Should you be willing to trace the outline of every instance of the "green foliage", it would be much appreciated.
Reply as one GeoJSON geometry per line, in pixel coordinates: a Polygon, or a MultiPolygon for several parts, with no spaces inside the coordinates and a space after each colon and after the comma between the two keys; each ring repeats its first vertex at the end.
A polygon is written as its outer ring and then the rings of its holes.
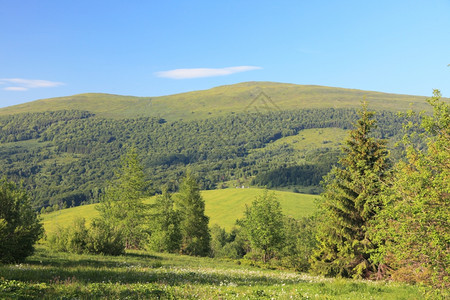
{"type": "Polygon", "coordinates": [[[261,253],[263,262],[266,262],[275,256],[275,254],[282,249],[285,243],[285,235],[282,210],[279,202],[276,198],[274,194],[264,190],[263,194],[256,197],[251,206],[246,206],[245,216],[239,223],[242,227],[245,236],[248,240],[253,253],[261,253]]]}
{"type": "Polygon", "coordinates": [[[80,254],[85,253],[112,255],[118,255],[123,254],[125,250],[123,234],[116,226],[107,223],[102,219],[94,219],[90,227],[86,227],[86,222],[84,218],[77,218],[68,227],[60,227],[53,233],[49,235],[48,240],[49,247],[54,250],[64,252],[80,254]]]}
{"type": "Polygon", "coordinates": [[[205,203],[200,193],[199,187],[196,178],[188,171],[182,181],[176,203],[177,205],[177,211],[179,212],[181,219],[180,226],[182,238],[181,243],[181,252],[189,255],[202,256],[207,256],[210,252],[210,234],[208,226],[209,221],[209,217],[205,216],[205,203]]]}
{"type": "Polygon", "coordinates": [[[86,252],[88,236],[88,229],[86,228],[85,219],[80,217],[71,222],[73,223],[66,227],[58,227],[55,233],[48,237],[48,242],[51,248],[55,250],[65,252],[76,253],[80,254],[86,252]]]}
{"type": "Polygon", "coordinates": [[[19,262],[23,260],[34,252],[34,245],[39,239],[43,232],[42,226],[36,214],[32,209],[29,196],[15,184],[4,178],[0,180],[0,262],[5,263],[19,262]]]}
{"type": "Polygon", "coordinates": [[[139,161],[136,148],[132,147],[122,159],[121,168],[117,170],[115,180],[111,183],[104,196],[100,204],[97,208],[103,221],[113,226],[118,226],[122,232],[125,240],[126,248],[139,248],[141,242],[146,238],[145,225],[142,221],[145,216],[145,206],[142,201],[143,197],[147,196],[148,183],[144,179],[144,175],[143,168],[139,161]]]}
{"type": "Polygon", "coordinates": [[[310,268],[310,257],[312,256],[317,244],[316,237],[317,225],[317,218],[312,216],[310,217],[304,217],[298,220],[286,216],[284,223],[285,225],[285,244],[280,254],[281,264],[286,267],[292,269],[302,272],[307,272],[310,268]]]}
{"type": "MultiPolygon", "coordinates": [[[[99,201],[116,169],[120,167],[120,158],[126,154],[126,144],[135,144],[141,156],[141,161],[148,178],[157,190],[168,182],[176,181],[188,164],[199,176],[201,189],[214,189],[217,185],[226,184],[231,180],[250,182],[253,176],[262,177],[264,181],[254,183],[275,187],[296,184],[306,185],[317,184],[321,175],[335,163],[334,156],[328,157],[326,153],[335,149],[339,141],[333,136],[340,136],[357,117],[355,109],[318,109],[298,109],[286,111],[274,111],[269,114],[247,113],[243,112],[224,116],[216,116],[203,120],[161,122],[159,118],[105,119],[78,111],[33,113],[0,118],[0,122],[6,130],[0,129],[0,139],[32,135],[24,141],[0,143],[0,176],[4,175],[17,182],[23,179],[37,209],[52,207],[60,209],[65,205],[70,207],[99,201]],[[330,134],[332,143],[323,143],[330,134]],[[43,125],[46,121],[51,124],[43,125]]],[[[373,133],[380,137],[391,137],[401,130],[401,119],[389,112],[381,112],[376,116],[380,127],[373,133]]]]}
{"type": "Polygon", "coordinates": [[[94,219],[89,229],[86,246],[87,252],[95,254],[115,255],[119,255],[124,254],[125,250],[125,238],[121,229],[121,228],[114,224],[110,224],[101,219],[94,219]]]}
{"type": "MultiPolygon", "coordinates": [[[[384,208],[372,224],[371,233],[374,239],[383,245],[374,256],[375,261],[386,265],[387,269],[394,279],[411,282],[423,282],[441,290],[450,290],[450,233],[449,229],[450,219],[450,105],[440,99],[440,93],[435,91],[434,96],[428,100],[434,110],[433,116],[424,115],[419,122],[425,131],[423,138],[426,143],[426,149],[416,148],[410,141],[417,136],[405,135],[406,151],[406,160],[398,163],[391,184],[385,189],[383,194],[385,203],[384,208]]],[[[411,121],[408,126],[417,125],[417,117],[411,113],[411,121]]]]}
{"type": "Polygon", "coordinates": [[[366,227],[368,223],[376,214],[382,204],[379,194],[382,186],[389,174],[388,152],[385,147],[385,143],[370,136],[372,129],[375,125],[373,118],[374,113],[368,111],[365,102],[360,113],[360,117],[346,142],[346,147],[343,148],[344,156],[339,160],[340,168],[336,167],[332,170],[325,180],[325,191],[323,195],[322,212],[317,236],[319,245],[313,256],[312,267],[315,272],[325,275],[334,275],[360,277],[369,277],[377,268],[370,261],[370,252],[377,247],[367,236],[366,227]]]}
{"type": "Polygon", "coordinates": [[[225,229],[220,227],[215,223],[211,228],[211,256],[215,258],[228,258],[235,259],[242,258],[245,253],[246,242],[238,228],[233,228],[231,232],[227,233],[225,229]]]}
{"type": "Polygon", "coordinates": [[[152,206],[148,221],[151,233],[148,239],[146,247],[152,251],[163,252],[176,252],[180,250],[181,238],[182,238],[180,228],[180,213],[174,209],[174,202],[170,193],[165,189],[161,196],[156,196],[155,202],[152,206]]]}

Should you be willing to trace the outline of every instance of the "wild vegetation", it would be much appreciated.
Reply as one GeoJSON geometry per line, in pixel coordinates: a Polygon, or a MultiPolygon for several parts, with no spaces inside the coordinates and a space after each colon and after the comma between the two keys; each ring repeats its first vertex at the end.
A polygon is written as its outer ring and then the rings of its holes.
{"type": "Polygon", "coordinates": [[[27,259],[25,263],[13,265],[0,265],[0,292],[3,298],[86,299],[181,299],[187,298],[210,299],[308,299],[312,298],[323,299],[417,299],[421,297],[419,287],[389,282],[374,282],[324,278],[288,271],[268,270],[233,261],[185,256],[163,253],[151,253],[133,250],[128,250],[126,254],[121,256],[103,256],[88,254],[69,254],[61,252],[53,252],[43,246],[38,246],[35,254],[27,259]]]}
{"type": "MultiPolygon", "coordinates": [[[[96,118],[87,113],[68,111],[17,115],[1,119],[0,139],[11,142],[2,143],[0,150],[0,173],[15,181],[24,180],[34,201],[33,207],[47,211],[99,201],[115,168],[119,166],[120,157],[125,154],[127,146],[135,145],[141,156],[144,169],[149,170],[145,179],[153,184],[153,192],[160,192],[165,183],[171,183],[170,188],[177,190],[177,181],[188,165],[198,175],[200,187],[204,189],[249,185],[252,180],[255,185],[273,187],[294,187],[303,192],[320,192],[320,180],[336,162],[340,142],[334,135],[338,129],[348,129],[357,117],[356,110],[319,109],[314,110],[280,111],[267,114],[236,114],[223,117],[189,122],[181,121],[165,123],[161,120],[145,118],[120,120],[96,118]],[[312,142],[303,147],[297,147],[299,143],[315,140],[312,136],[318,136],[319,144],[312,142]],[[323,129],[307,135],[304,130],[323,129]],[[285,139],[299,135],[306,140],[285,139]],[[48,114],[52,117],[46,122],[48,114]]],[[[374,133],[383,139],[394,136],[401,131],[401,118],[396,118],[393,113],[383,112],[378,114],[379,129],[374,133]]]]}
{"type": "MultiPolygon", "coordinates": [[[[89,292],[99,297],[226,297],[310,297],[298,288],[316,291],[316,298],[366,296],[355,280],[349,293],[328,295],[326,282],[339,286],[339,281],[307,276],[313,285],[301,287],[298,274],[293,281],[272,279],[292,273],[274,271],[259,275],[266,285],[259,290],[260,283],[234,275],[229,280],[227,270],[217,268],[224,258],[240,267],[231,268],[231,274],[237,274],[236,269],[257,267],[317,273],[326,276],[365,279],[385,279],[417,284],[424,295],[433,298],[449,297],[449,197],[450,193],[449,150],[450,108],[437,91],[429,101],[434,113],[419,115],[411,112],[403,117],[407,120],[403,145],[390,157],[385,138],[396,136],[398,123],[389,121],[386,111],[377,120],[364,104],[346,139],[337,162],[326,158],[336,152],[315,148],[312,168],[301,165],[307,154],[277,151],[306,128],[346,127],[356,111],[331,109],[302,111],[306,116],[299,117],[287,111],[270,114],[248,114],[196,121],[167,123],[160,119],[110,120],[96,118],[80,111],[75,119],[57,120],[71,112],[54,113],[53,123],[39,122],[44,130],[38,135],[22,135],[23,143],[43,138],[42,143],[50,142],[50,132],[56,132],[56,140],[64,135],[76,148],[79,132],[95,135],[90,126],[80,131],[82,125],[91,124],[93,128],[111,129],[113,133],[108,141],[104,139],[107,135],[97,133],[104,143],[95,143],[96,139],[87,139],[86,148],[92,143],[98,154],[104,151],[103,145],[120,144],[120,165],[111,165],[113,175],[105,187],[97,190],[97,216],[90,220],[80,219],[47,235],[47,244],[52,250],[41,248],[37,256],[54,255],[47,262],[52,270],[60,252],[70,253],[71,260],[78,260],[79,268],[73,270],[78,276],[69,277],[62,269],[57,271],[65,278],[43,276],[32,283],[33,273],[42,267],[28,259],[31,267],[1,267],[2,289],[8,296],[33,297],[47,295],[81,298],[89,292]],[[235,211],[236,222],[230,229],[211,224],[200,188],[213,187],[218,183],[241,185],[244,179],[262,183],[281,178],[274,186],[295,186],[305,178],[329,171],[323,182],[323,191],[318,214],[296,219],[283,212],[281,202],[275,194],[265,190],[245,206],[240,217],[235,211]],[[85,279],[84,271],[96,276],[98,271],[86,270],[78,255],[104,254],[102,261],[113,261],[130,255],[143,263],[122,277],[114,272],[119,266],[105,262],[105,278],[109,283],[98,287],[85,279]],[[164,144],[167,151],[177,146],[187,161],[178,165],[172,161],[166,165],[165,188],[156,176],[147,176],[145,171],[158,169],[161,165],[139,157],[139,147],[164,144]],[[185,275],[171,269],[175,282],[168,277],[162,262],[154,263],[154,258],[171,257],[162,252],[209,257],[216,266],[206,272],[190,269],[185,275]],[[219,139],[209,137],[216,126],[226,133],[219,139]],[[160,139],[143,135],[148,123],[160,139]],[[174,128],[182,128],[186,136],[166,135],[174,128]],[[290,164],[300,157],[300,168],[293,171],[290,164]],[[140,140],[131,135],[131,128],[142,133],[140,140]],[[163,194],[146,201],[145,197],[163,190],[163,194]],[[230,171],[229,176],[215,177],[216,172],[230,171]],[[229,168],[225,163],[234,163],[242,159],[241,163],[229,168]],[[262,170],[270,171],[273,175],[260,176],[262,170]],[[335,114],[344,116],[344,121],[333,118],[335,114]],[[118,141],[117,137],[134,146],[128,146],[118,141]],[[308,177],[300,174],[312,169],[308,177]],[[244,286],[255,283],[258,289],[244,286]],[[211,273],[222,279],[209,278],[211,273]],[[244,164],[250,158],[254,163],[244,164]]],[[[27,247],[22,256],[4,262],[21,261],[33,253],[33,244],[40,237],[41,229],[26,194],[4,179],[2,202],[19,203],[17,213],[7,209],[10,205],[3,205],[0,221],[0,237],[5,238],[13,232],[5,230],[19,217],[24,217],[12,231],[19,232],[29,223],[34,230],[26,236],[27,247]]],[[[387,292],[383,283],[369,283],[379,288],[367,292],[390,297],[417,297],[419,289],[400,285],[393,291],[387,292]],[[399,290],[405,293],[400,296],[395,292],[399,290]]],[[[6,119],[5,136],[15,136],[16,132],[26,132],[27,125],[6,119]]],[[[12,243],[7,250],[20,249],[19,243],[12,243]]],[[[23,115],[24,120],[32,120],[32,115],[23,115]]],[[[205,266],[206,259],[196,261],[205,266]]]]}

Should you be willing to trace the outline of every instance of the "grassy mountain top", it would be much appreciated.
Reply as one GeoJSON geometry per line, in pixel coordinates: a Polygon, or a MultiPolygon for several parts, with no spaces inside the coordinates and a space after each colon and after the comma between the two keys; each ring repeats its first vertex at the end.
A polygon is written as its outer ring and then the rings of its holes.
{"type": "Polygon", "coordinates": [[[21,113],[76,109],[89,111],[101,117],[122,118],[128,118],[148,116],[164,118],[168,120],[184,119],[185,120],[200,119],[232,113],[251,111],[265,112],[265,111],[331,107],[338,108],[360,108],[360,102],[364,97],[369,103],[369,107],[378,110],[387,110],[396,111],[409,109],[412,102],[412,108],[420,110],[428,108],[425,102],[425,97],[404,95],[349,89],[320,86],[291,84],[270,82],[245,82],[236,84],[216,87],[211,89],[157,97],[139,97],[92,93],[39,100],[27,103],[0,109],[0,115],[4,115],[21,113]]]}
{"type": "MultiPolygon", "coordinates": [[[[233,188],[229,189],[202,191],[202,195],[205,201],[205,214],[210,217],[210,225],[216,224],[229,230],[232,228],[237,218],[242,218],[245,210],[245,205],[250,205],[257,195],[261,194],[263,190],[255,188],[238,189],[233,188]]],[[[56,231],[57,226],[68,226],[77,217],[84,217],[88,222],[95,217],[98,216],[98,212],[95,208],[96,204],[92,204],[70,208],[42,215],[43,224],[47,233],[56,231]]],[[[310,215],[316,210],[314,202],[319,196],[279,191],[273,191],[280,202],[285,214],[297,218],[310,215]]],[[[147,202],[153,201],[151,197],[147,202]]]]}

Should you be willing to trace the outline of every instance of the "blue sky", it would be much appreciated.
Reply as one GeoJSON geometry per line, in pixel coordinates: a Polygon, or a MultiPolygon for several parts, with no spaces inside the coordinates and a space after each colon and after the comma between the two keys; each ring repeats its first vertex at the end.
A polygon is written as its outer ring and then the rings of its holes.
{"type": "Polygon", "coordinates": [[[96,1],[0,0],[0,107],[8,106],[38,99],[93,92],[140,96],[157,96],[208,88],[246,81],[269,81],[321,85],[387,92],[431,96],[433,88],[440,89],[444,96],[450,97],[450,30],[450,0],[408,1],[155,1],[96,1]]]}

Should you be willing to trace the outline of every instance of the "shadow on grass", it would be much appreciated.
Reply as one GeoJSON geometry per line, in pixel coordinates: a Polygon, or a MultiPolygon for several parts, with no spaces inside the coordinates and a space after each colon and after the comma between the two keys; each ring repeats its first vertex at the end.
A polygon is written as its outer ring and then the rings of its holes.
{"type": "Polygon", "coordinates": [[[140,265],[149,267],[160,266],[162,261],[165,258],[161,257],[142,253],[126,253],[125,255],[115,256],[93,255],[81,255],[65,253],[51,252],[39,250],[34,255],[26,260],[26,263],[30,265],[40,266],[63,267],[69,268],[74,267],[105,268],[110,268],[125,267],[131,265],[140,265]]]}
{"type": "Polygon", "coordinates": [[[61,284],[80,283],[84,284],[93,283],[117,283],[122,284],[145,283],[155,283],[166,284],[171,286],[191,284],[192,285],[226,285],[231,284],[237,286],[259,285],[266,286],[277,284],[297,284],[306,281],[295,279],[281,279],[268,276],[251,274],[234,274],[210,273],[185,270],[183,271],[176,271],[169,269],[160,268],[156,269],[148,268],[144,268],[136,270],[131,267],[125,267],[113,269],[102,269],[85,267],[79,268],[68,269],[64,267],[52,267],[48,266],[41,268],[6,268],[3,265],[0,269],[0,277],[9,280],[16,280],[30,282],[41,282],[61,284]]]}
{"type": "Polygon", "coordinates": [[[57,253],[38,250],[36,254],[28,259],[25,264],[15,265],[0,265],[0,278],[30,282],[40,282],[60,284],[80,283],[84,284],[91,283],[118,283],[122,284],[143,283],[160,283],[170,285],[183,285],[187,284],[200,285],[212,285],[231,284],[239,286],[256,285],[291,284],[303,282],[297,278],[293,279],[283,279],[257,273],[243,271],[233,272],[207,269],[183,267],[174,267],[162,264],[162,257],[141,253],[128,253],[123,256],[114,257],[110,256],[78,255],[62,253],[57,253]]]}

